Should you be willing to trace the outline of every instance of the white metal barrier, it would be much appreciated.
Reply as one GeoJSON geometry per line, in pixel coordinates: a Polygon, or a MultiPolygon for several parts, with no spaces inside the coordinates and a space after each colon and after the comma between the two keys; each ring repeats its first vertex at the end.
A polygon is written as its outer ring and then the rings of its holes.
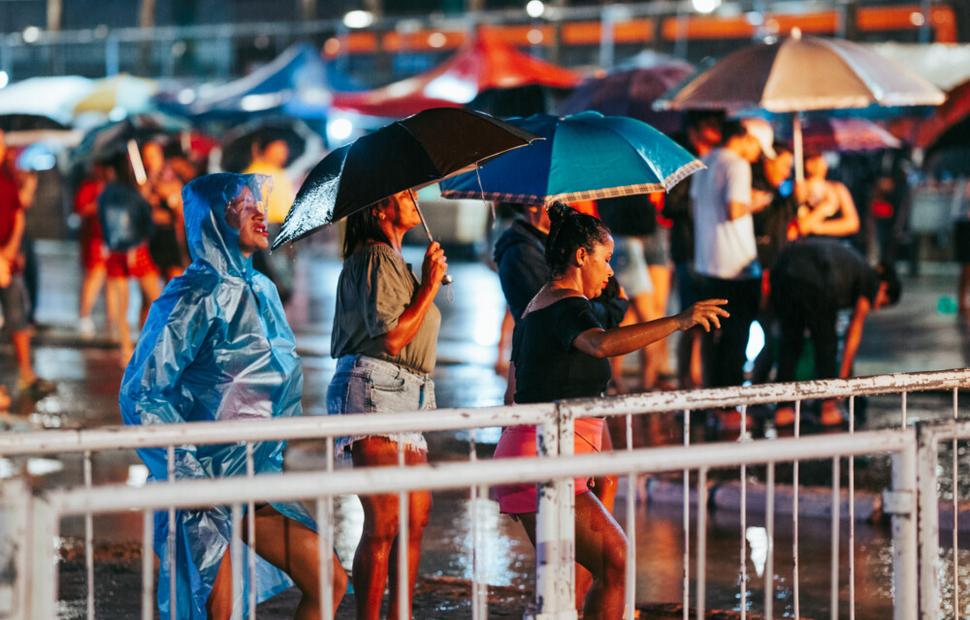
{"type": "Polygon", "coordinates": [[[958,407],[958,395],[954,389],[953,402],[953,420],[945,423],[921,424],[917,426],[918,454],[918,469],[919,535],[921,575],[920,585],[921,619],[928,620],[951,615],[957,618],[966,617],[970,612],[970,606],[965,597],[961,597],[959,577],[959,534],[960,530],[959,471],[959,440],[970,440],[970,421],[957,421],[958,407]],[[951,512],[951,521],[950,555],[947,574],[951,591],[949,601],[944,601],[941,592],[941,574],[936,569],[946,557],[940,550],[941,528],[941,511],[945,506],[939,499],[940,473],[948,469],[952,496],[948,507],[951,512]],[[940,465],[941,450],[944,446],[950,452],[947,466],[940,465]]]}
{"type": "MultiPolygon", "coordinates": [[[[793,528],[794,610],[799,615],[798,556],[798,460],[831,458],[833,463],[833,499],[838,499],[840,457],[849,459],[850,517],[854,512],[854,455],[887,452],[894,454],[893,498],[897,499],[893,517],[896,617],[911,618],[916,615],[918,577],[914,516],[904,500],[916,489],[915,439],[906,428],[908,391],[953,390],[955,412],[957,388],[970,385],[970,369],[962,370],[654,394],[521,406],[380,415],[355,415],[247,422],[208,423],[0,435],[0,456],[83,453],[86,488],[59,491],[37,502],[36,510],[51,513],[47,521],[34,521],[34,540],[50,541],[62,515],[84,515],[89,618],[94,618],[92,515],[114,510],[167,508],[172,519],[176,508],[231,503],[237,519],[251,502],[298,498],[316,500],[321,551],[333,548],[333,495],[347,493],[408,492],[415,489],[470,488],[482,498],[491,484],[535,481],[545,486],[540,494],[535,618],[575,618],[573,595],[573,475],[627,474],[626,530],[629,543],[626,594],[627,617],[632,617],[635,600],[636,551],[634,517],[636,474],[678,470],[684,471],[684,615],[687,619],[690,600],[690,470],[697,471],[698,512],[694,604],[699,619],[705,610],[707,473],[710,468],[767,464],[769,503],[766,510],[770,550],[774,539],[774,463],[794,462],[793,528]],[[317,438],[326,441],[328,475],[285,473],[285,484],[276,476],[155,484],[137,490],[129,487],[90,488],[91,461],[95,452],[146,447],[166,447],[171,467],[175,445],[244,442],[249,450],[260,441],[317,438]],[[740,405],[744,414],[751,404],[795,401],[797,413],[804,399],[848,397],[852,409],[857,395],[900,393],[902,431],[854,432],[841,436],[797,437],[801,417],[796,414],[796,438],[740,444],[706,444],[702,449],[689,447],[690,410],[740,405]],[[538,449],[541,457],[525,471],[513,462],[477,462],[417,468],[359,470],[329,473],[336,435],[457,430],[524,424],[538,424],[538,449]],[[604,455],[572,456],[573,419],[592,416],[626,416],[627,449],[604,455]],[[633,450],[632,415],[651,412],[684,412],[685,447],[633,450]]],[[[39,572],[31,582],[32,604],[45,611],[55,600],[49,562],[33,562],[39,572]]],[[[747,616],[746,545],[743,526],[740,544],[740,615],[747,616]]],[[[486,591],[473,570],[472,607],[474,618],[486,617],[486,591]]],[[[145,614],[151,614],[151,546],[145,547],[145,614]]],[[[322,615],[331,618],[329,562],[323,563],[322,615]]],[[[832,565],[832,617],[838,614],[839,558],[835,552],[832,565]]],[[[854,618],[854,553],[849,552],[849,610],[854,618]]],[[[838,500],[832,518],[833,549],[839,549],[838,500]]],[[[744,520],[747,479],[741,476],[741,515],[744,520]]],[[[770,551],[765,592],[771,594],[772,555],[770,551]]],[[[765,596],[765,617],[772,617],[773,597],[765,596]]],[[[849,520],[849,545],[854,551],[854,520],[849,520]]],[[[145,518],[146,540],[150,539],[151,519],[145,518]]],[[[406,546],[398,552],[406,560],[406,546]]]]}

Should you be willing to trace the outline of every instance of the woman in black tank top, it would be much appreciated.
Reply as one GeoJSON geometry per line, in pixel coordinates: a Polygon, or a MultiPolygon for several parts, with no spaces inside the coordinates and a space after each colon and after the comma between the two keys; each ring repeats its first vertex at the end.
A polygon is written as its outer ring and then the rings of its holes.
{"type": "MultiPolygon", "coordinates": [[[[704,300],[676,316],[605,330],[593,313],[589,300],[600,295],[613,273],[609,263],[614,245],[608,229],[598,220],[557,203],[550,207],[551,230],[546,245],[546,259],[552,276],[527,307],[514,333],[509,394],[514,394],[515,403],[544,402],[566,398],[599,396],[605,391],[610,375],[609,357],[630,353],[679,331],[701,324],[707,330],[719,327],[719,317],[726,317],[725,300],[704,300]]],[[[622,530],[608,509],[588,488],[586,478],[577,479],[575,509],[576,561],[593,576],[588,595],[577,591],[577,605],[588,619],[622,617],[626,540],[622,530]]],[[[507,485],[496,489],[502,511],[516,516],[523,524],[531,540],[535,543],[536,494],[534,485],[507,485]]],[[[535,427],[507,427],[495,451],[496,458],[535,456],[535,427]]],[[[577,420],[575,453],[600,451],[603,419],[589,418],[577,420]]]]}

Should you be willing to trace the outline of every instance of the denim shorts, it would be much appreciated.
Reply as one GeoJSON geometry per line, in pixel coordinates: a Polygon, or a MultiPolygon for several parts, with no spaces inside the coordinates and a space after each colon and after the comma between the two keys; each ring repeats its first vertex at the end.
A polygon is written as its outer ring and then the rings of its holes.
{"type": "MultiPolygon", "coordinates": [[[[338,358],[336,372],[327,390],[327,408],[330,415],[349,413],[384,413],[432,410],[436,408],[434,384],[429,376],[391,362],[360,355],[347,355],[338,358]]],[[[383,437],[395,442],[403,441],[406,449],[427,452],[427,444],[422,433],[398,433],[339,437],[336,442],[337,454],[349,452],[354,442],[365,437],[383,437]]]]}

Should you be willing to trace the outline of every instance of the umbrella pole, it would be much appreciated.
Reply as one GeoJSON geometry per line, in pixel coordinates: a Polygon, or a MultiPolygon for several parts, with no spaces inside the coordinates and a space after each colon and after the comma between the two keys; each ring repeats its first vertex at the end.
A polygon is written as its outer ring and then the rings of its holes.
{"type": "MultiPolygon", "coordinates": [[[[424,216],[416,199],[413,201],[423,227],[430,243],[434,242],[430,229],[427,224],[424,216]]],[[[453,278],[447,272],[442,279],[442,284],[449,285],[453,283],[453,278]]]]}
{"type": "Polygon", "coordinates": [[[803,145],[801,121],[799,112],[795,112],[793,116],[793,149],[795,172],[795,177],[796,183],[801,184],[804,180],[804,166],[803,145]]]}

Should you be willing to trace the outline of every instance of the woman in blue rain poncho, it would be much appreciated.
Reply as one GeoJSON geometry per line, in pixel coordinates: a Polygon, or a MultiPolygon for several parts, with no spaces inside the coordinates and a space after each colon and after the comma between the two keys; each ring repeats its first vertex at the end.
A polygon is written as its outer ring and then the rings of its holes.
{"type": "MultiPolygon", "coordinates": [[[[274,285],[252,267],[251,253],[269,247],[264,208],[267,176],[216,173],[193,180],[183,191],[186,232],[192,263],[182,276],[172,280],[152,306],[134,355],[123,377],[119,400],[124,423],[140,425],[300,416],[303,376],[293,337],[274,285]]],[[[177,602],[169,601],[169,587],[158,587],[159,609],[165,618],[174,603],[179,619],[230,618],[233,606],[230,557],[231,509],[222,506],[203,510],[178,510],[175,517],[177,602]]],[[[256,503],[255,518],[257,565],[257,600],[265,600],[293,584],[292,579],[304,594],[295,618],[319,618],[317,539],[314,521],[299,503],[256,503]]],[[[174,467],[176,480],[246,475],[246,457],[244,444],[177,446],[174,467]]],[[[285,442],[271,441],[253,445],[253,460],[256,474],[282,472],[285,442]]],[[[155,518],[155,549],[161,559],[160,584],[168,584],[170,567],[167,560],[168,514],[160,511],[155,518]]],[[[154,481],[167,479],[166,453],[162,448],[138,450],[154,481]]],[[[340,602],[346,585],[346,575],[334,555],[334,603],[340,602]]],[[[244,607],[248,598],[239,593],[234,604],[244,607]]],[[[246,563],[247,547],[240,561],[246,563]]],[[[244,589],[248,593],[248,569],[244,589]]]]}

